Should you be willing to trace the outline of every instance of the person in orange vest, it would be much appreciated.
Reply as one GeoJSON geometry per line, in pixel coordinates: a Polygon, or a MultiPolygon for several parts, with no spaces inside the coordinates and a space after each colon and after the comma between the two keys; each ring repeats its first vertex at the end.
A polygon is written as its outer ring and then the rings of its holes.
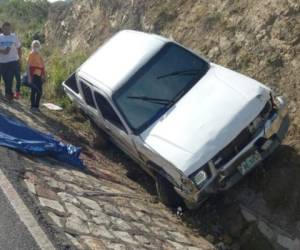
{"type": "Polygon", "coordinates": [[[30,83],[31,87],[31,98],[30,96],[31,104],[31,110],[34,111],[39,111],[39,108],[40,100],[42,96],[42,87],[43,83],[45,80],[45,68],[44,61],[40,53],[41,45],[39,41],[38,40],[34,40],[31,45],[31,51],[28,57],[27,65],[28,82],[30,83]]]}

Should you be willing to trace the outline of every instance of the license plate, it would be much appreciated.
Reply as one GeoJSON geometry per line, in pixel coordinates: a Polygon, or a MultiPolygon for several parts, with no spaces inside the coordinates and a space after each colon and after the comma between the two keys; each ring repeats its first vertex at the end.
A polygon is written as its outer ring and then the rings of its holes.
{"type": "Polygon", "coordinates": [[[241,174],[244,175],[252,169],[257,163],[261,161],[261,157],[259,153],[256,150],[255,153],[250,156],[238,166],[238,169],[241,174]]]}

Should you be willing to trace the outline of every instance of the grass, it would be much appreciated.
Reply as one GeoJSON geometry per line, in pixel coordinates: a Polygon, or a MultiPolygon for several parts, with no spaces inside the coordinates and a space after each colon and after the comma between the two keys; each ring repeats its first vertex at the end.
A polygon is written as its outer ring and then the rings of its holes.
{"type": "Polygon", "coordinates": [[[54,51],[46,60],[47,81],[44,87],[44,98],[53,102],[55,102],[60,105],[64,108],[70,108],[71,104],[70,100],[67,97],[63,90],[62,86],[62,82],[67,79],[68,76],[72,73],[86,60],[87,56],[87,52],[74,52],[67,55],[63,54],[58,51],[54,51]]]}
{"type": "Polygon", "coordinates": [[[21,39],[23,46],[29,48],[32,40],[39,39],[42,43],[45,39],[44,34],[44,24],[47,19],[49,7],[49,3],[45,0],[37,0],[33,1],[21,0],[0,0],[0,26],[3,22],[7,21],[11,23],[13,27],[13,29],[21,39]]]}

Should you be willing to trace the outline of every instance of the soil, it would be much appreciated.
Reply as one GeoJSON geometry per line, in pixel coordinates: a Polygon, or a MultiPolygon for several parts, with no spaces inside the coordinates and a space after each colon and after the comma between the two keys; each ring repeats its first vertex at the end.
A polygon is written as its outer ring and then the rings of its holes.
{"type": "MultiPolygon", "coordinates": [[[[299,177],[300,157],[295,148],[287,145],[282,145],[262,166],[258,168],[249,175],[240,183],[229,191],[213,196],[198,209],[192,211],[184,210],[181,216],[181,221],[185,224],[200,234],[205,236],[212,243],[217,245],[221,243],[229,249],[272,249],[269,242],[258,230],[253,224],[246,222],[240,211],[240,197],[246,194],[249,189],[256,194],[262,195],[268,204],[271,210],[278,217],[278,221],[284,218],[285,222],[283,226],[287,228],[295,225],[295,221],[299,219],[299,205],[298,200],[294,198],[299,196],[300,185],[297,180],[299,177]],[[256,248],[248,248],[256,243],[256,248]],[[285,211],[290,211],[287,218],[285,211]],[[290,224],[285,221],[290,219],[290,224]]],[[[62,138],[67,141],[81,146],[83,150],[82,156],[83,160],[89,161],[89,165],[93,165],[91,161],[101,162],[102,167],[101,172],[107,170],[114,173],[116,178],[126,175],[128,178],[128,186],[132,180],[139,185],[141,191],[150,194],[152,202],[158,202],[154,181],[130,159],[122,152],[111,143],[106,149],[97,149],[91,152],[92,136],[92,131],[86,118],[77,111],[68,114],[64,113],[43,112],[53,130],[58,131],[58,135],[62,138]],[[81,131],[79,134],[75,131],[81,131]]]]}
{"type": "MultiPolygon", "coordinates": [[[[66,53],[84,48],[88,51],[94,50],[113,34],[122,29],[134,29],[161,34],[177,41],[215,62],[259,80],[272,88],[277,95],[283,95],[288,102],[291,124],[288,134],[281,147],[263,165],[252,173],[240,184],[226,193],[212,198],[197,211],[185,211],[181,219],[191,227],[206,234],[211,241],[233,241],[228,244],[234,249],[236,243],[242,245],[241,249],[248,249],[251,245],[247,239],[247,235],[257,235],[257,231],[243,220],[239,213],[235,213],[231,211],[239,211],[240,197],[249,192],[263,200],[268,211],[256,207],[270,220],[295,236],[299,235],[300,205],[299,201],[300,193],[299,179],[300,175],[300,82],[300,3],[296,0],[284,0],[250,1],[214,0],[210,1],[178,0],[161,2],[156,0],[146,1],[139,0],[125,1],[92,1],[75,0],[65,8],[57,9],[54,5],[46,27],[47,41],[60,48],[66,53]]],[[[149,191],[154,195],[153,182],[149,179],[126,157],[119,150],[112,146],[106,150],[102,151],[99,160],[104,162],[107,157],[117,164],[125,165],[124,171],[139,183],[141,183],[141,188],[149,191]]],[[[74,113],[70,116],[57,117],[49,115],[54,122],[58,119],[65,124],[61,134],[75,143],[79,141],[78,134],[74,137],[70,130],[77,131],[82,127],[81,143],[90,144],[88,124],[85,119],[74,113]]],[[[267,243],[261,243],[262,248],[257,246],[251,249],[268,249],[267,243]]],[[[249,199],[242,198],[245,203],[250,203],[249,199]]],[[[265,238],[261,236],[259,242],[265,242],[265,238]]]]}

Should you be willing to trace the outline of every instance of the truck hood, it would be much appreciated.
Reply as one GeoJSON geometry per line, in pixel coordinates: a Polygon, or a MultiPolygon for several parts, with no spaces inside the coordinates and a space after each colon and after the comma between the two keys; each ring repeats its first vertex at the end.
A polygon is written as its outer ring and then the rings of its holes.
{"type": "Polygon", "coordinates": [[[142,140],[154,151],[163,157],[188,176],[208,162],[214,156],[227,145],[246,127],[254,120],[270,97],[270,89],[258,82],[245,76],[215,64],[212,64],[206,75],[202,77],[196,85],[188,92],[166,113],[146,130],[141,135],[142,140]]]}

